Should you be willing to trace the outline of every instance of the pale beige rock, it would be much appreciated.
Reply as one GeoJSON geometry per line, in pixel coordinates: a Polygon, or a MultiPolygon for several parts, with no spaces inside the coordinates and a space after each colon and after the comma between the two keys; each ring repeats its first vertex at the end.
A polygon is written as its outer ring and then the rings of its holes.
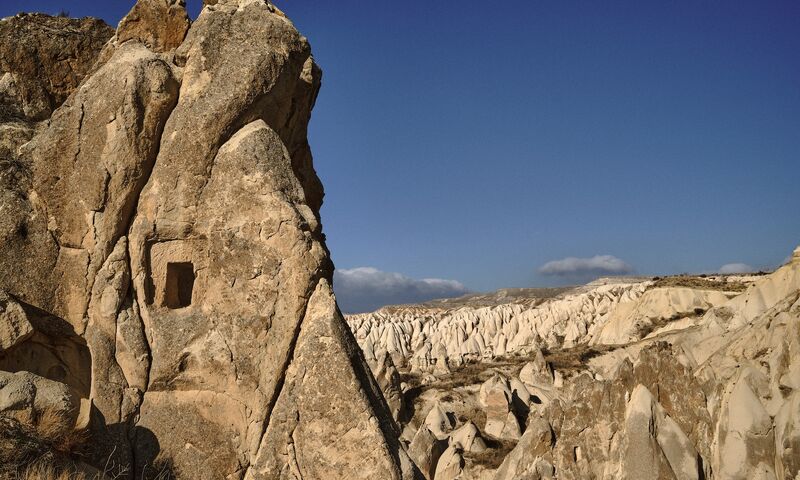
{"type": "Polygon", "coordinates": [[[719,447],[717,462],[720,475],[725,478],[738,479],[760,478],[767,479],[775,479],[774,465],[775,445],[772,420],[744,378],[740,378],[734,385],[732,390],[723,403],[721,416],[718,428],[719,447]]]}
{"type": "Polygon", "coordinates": [[[609,314],[618,304],[635,301],[644,292],[648,284],[642,280],[623,279],[598,282],[576,289],[569,289],[557,296],[547,296],[546,301],[540,302],[536,296],[511,296],[505,291],[500,291],[480,301],[453,304],[453,308],[446,308],[450,301],[444,301],[440,304],[389,307],[370,313],[347,316],[348,322],[362,348],[368,340],[375,349],[386,349],[392,356],[406,359],[416,370],[431,371],[439,361],[434,362],[433,348],[440,345],[445,349],[449,368],[456,368],[466,360],[478,360],[504,355],[534,353],[537,348],[553,348],[568,347],[588,342],[605,323],[609,314]]]}
{"type": "Polygon", "coordinates": [[[61,432],[52,432],[57,435],[72,430],[75,426],[78,417],[80,405],[69,389],[65,384],[47,379],[28,372],[9,373],[0,371],[0,415],[12,416],[24,423],[37,427],[41,416],[46,412],[64,420],[62,424],[53,423],[53,427],[59,428],[61,432]]]}
{"type": "MultiPolygon", "coordinates": [[[[725,303],[729,300],[729,296],[719,291],[698,290],[689,288],[654,288],[645,292],[637,301],[622,303],[610,313],[609,317],[604,325],[592,339],[591,344],[603,345],[626,344],[637,340],[645,336],[660,325],[675,321],[680,318],[693,317],[704,314],[707,310],[725,303]]],[[[694,325],[689,323],[682,328],[694,325]]]]}
{"type": "Polygon", "coordinates": [[[34,330],[20,304],[2,290],[0,290],[0,352],[13,347],[21,343],[33,335],[34,330]]]}
{"type": "Polygon", "coordinates": [[[462,472],[464,464],[464,460],[462,454],[460,446],[453,444],[451,444],[442,454],[437,464],[434,479],[437,480],[454,480],[458,478],[462,472]]]}
{"type": "MultiPolygon", "coordinates": [[[[469,377],[472,385],[455,387],[449,396],[460,415],[468,412],[468,420],[482,417],[464,401],[470,391],[487,406],[490,391],[510,391],[513,411],[515,398],[524,405],[522,387],[529,393],[531,410],[527,430],[498,470],[499,478],[601,478],[684,478],[689,479],[760,478],[793,479],[799,475],[800,419],[800,262],[794,260],[770,275],[676,279],[676,284],[689,286],[647,289],[648,282],[641,282],[641,291],[627,286],[620,294],[606,285],[586,286],[589,293],[567,294],[534,306],[512,302],[485,308],[459,304],[455,308],[408,306],[348,318],[360,340],[383,345],[376,332],[394,331],[394,345],[408,343],[422,365],[431,351],[428,342],[456,349],[470,359],[480,334],[488,351],[493,343],[512,346],[505,357],[496,362],[508,374],[517,365],[522,379],[504,382],[492,377],[470,378],[480,367],[473,365],[452,375],[469,377]],[[536,348],[545,345],[561,366],[548,376],[536,348]],[[535,431],[549,432],[550,438],[540,450],[532,447],[526,436],[535,431]],[[616,336],[621,345],[590,345],[605,328],[616,336]],[[546,422],[537,428],[536,417],[546,422]]],[[[466,451],[463,478],[480,478],[488,470],[466,451]]],[[[446,381],[430,378],[425,387],[446,394],[446,381]]],[[[488,364],[485,373],[499,368],[488,364]]],[[[498,426],[504,417],[494,414],[498,426]]]]}
{"type": "Polygon", "coordinates": [[[488,434],[497,438],[517,440],[522,435],[521,428],[513,409],[513,395],[508,380],[499,374],[495,374],[481,386],[479,399],[486,412],[486,424],[483,430],[488,434]]]}
{"type": "Polygon", "coordinates": [[[116,38],[119,43],[123,43],[129,40],[134,40],[142,43],[154,52],[164,52],[177,48],[183,41],[190,25],[190,21],[186,12],[184,0],[140,0],[135,5],[133,9],[121,20],[117,30],[116,38]]]}
{"type": "MultiPolygon", "coordinates": [[[[322,75],[312,59],[308,42],[273,6],[261,1],[223,2],[206,7],[190,29],[181,1],[141,0],[121,23],[115,39],[107,45],[95,69],[20,152],[21,164],[29,165],[33,177],[25,183],[3,177],[1,185],[20,184],[28,203],[11,207],[26,223],[29,240],[4,246],[0,266],[29,254],[33,267],[16,276],[1,267],[0,286],[42,313],[42,324],[58,325],[63,335],[35,328],[33,336],[0,353],[0,370],[30,369],[31,357],[47,378],[60,377],[81,400],[91,400],[95,462],[128,465],[131,479],[156,475],[153,465],[171,465],[179,478],[415,478],[420,474],[408,457],[381,390],[338,311],[330,286],[333,269],[318,219],[323,193],[312,163],[305,133],[322,75]],[[74,336],[89,345],[90,359],[57,345],[74,336]]],[[[3,234],[13,235],[20,221],[14,216],[3,234]]]]}
{"type": "Polygon", "coordinates": [[[455,422],[452,416],[452,414],[446,411],[439,402],[436,402],[431,409],[425,418],[424,423],[425,427],[439,440],[445,440],[449,437],[450,433],[455,426],[455,422]]]}
{"type": "Polygon", "coordinates": [[[409,445],[408,453],[426,479],[433,480],[436,471],[436,467],[440,457],[448,445],[447,441],[438,439],[425,425],[421,425],[418,429],[409,445]]]}
{"type": "Polygon", "coordinates": [[[540,349],[536,348],[534,352],[534,360],[526,364],[521,370],[519,374],[519,379],[525,384],[529,386],[543,388],[552,388],[553,384],[553,372],[551,368],[545,360],[543,355],[540,349]]]}
{"type": "Polygon", "coordinates": [[[552,464],[544,457],[548,456],[553,440],[552,431],[548,422],[540,417],[534,417],[530,419],[528,427],[516,446],[503,461],[494,476],[494,480],[512,480],[522,478],[538,479],[547,478],[552,478],[553,474],[552,464]]]}
{"type": "Polygon", "coordinates": [[[389,407],[395,422],[398,418],[403,408],[403,394],[401,386],[400,376],[391,358],[385,350],[382,350],[376,357],[374,364],[369,364],[375,378],[389,407]]]}
{"type": "Polygon", "coordinates": [[[451,433],[449,443],[452,444],[458,444],[463,451],[478,453],[485,451],[487,447],[485,442],[481,436],[479,431],[475,424],[469,421],[451,433]]]}
{"type": "Polygon", "coordinates": [[[698,456],[690,441],[673,420],[668,417],[647,388],[638,384],[633,390],[625,414],[625,435],[622,448],[621,469],[622,479],[647,479],[674,478],[678,480],[694,480],[699,479],[698,456]]]}

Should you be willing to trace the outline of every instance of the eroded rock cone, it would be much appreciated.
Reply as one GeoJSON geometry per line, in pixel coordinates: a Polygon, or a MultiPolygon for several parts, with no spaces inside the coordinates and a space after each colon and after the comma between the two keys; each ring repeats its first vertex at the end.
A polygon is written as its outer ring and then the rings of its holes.
{"type": "Polygon", "coordinates": [[[409,445],[409,454],[426,479],[431,480],[435,476],[436,467],[440,457],[448,446],[447,440],[440,440],[424,423],[418,429],[409,445]]]}
{"type": "MultiPolygon", "coordinates": [[[[52,116],[49,125],[21,151],[22,162],[31,169],[24,208],[11,204],[11,217],[25,226],[26,241],[2,246],[0,287],[55,319],[70,333],[84,338],[91,352],[90,387],[83,394],[93,402],[92,427],[98,461],[129,465],[131,478],[150,477],[169,465],[180,478],[414,478],[418,473],[397,439],[399,435],[380,390],[336,306],[330,286],[332,267],[319,220],[323,191],[312,165],[306,130],[321,78],[305,38],[272,6],[260,0],[223,1],[207,6],[190,28],[181,0],[141,0],[123,21],[91,73],[52,116]],[[8,275],[15,260],[29,256],[30,270],[8,275]]],[[[67,376],[77,373],[75,364],[63,364],[67,376]]]]}
{"type": "Polygon", "coordinates": [[[451,434],[449,442],[452,444],[458,444],[463,451],[478,453],[485,451],[487,446],[478,429],[472,421],[467,421],[466,423],[457,429],[451,434]]]}
{"type": "Polygon", "coordinates": [[[513,409],[513,401],[514,395],[507,379],[497,372],[480,387],[479,399],[486,412],[486,424],[483,431],[496,438],[515,440],[519,439],[522,433],[521,427],[513,409]]]}
{"type": "Polygon", "coordinates": [[[383,396],[388,404],[393,418],[397,420],[403,408],[403,392],[401,386],[400,376],[391,358],[384,349],[376,355],[376,360],[370,365],[373,374],[381,389],[383,396]]]}

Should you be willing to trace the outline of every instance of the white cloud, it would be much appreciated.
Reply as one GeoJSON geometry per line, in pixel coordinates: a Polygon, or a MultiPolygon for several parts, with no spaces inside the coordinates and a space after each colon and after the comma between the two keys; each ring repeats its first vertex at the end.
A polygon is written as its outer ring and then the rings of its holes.
{"type": "Polygon", "coordinates": [[[731,263],[724,265],[720,268],[718,273],[723,274],[731,274],[748,273],[756,271],[753,267],[743,263],[731,263]]]}
{"type": "Polygon", "coordinates": [[[462,296],[470,291],[459,281],[434,278],[420,279],[414,279],[398,273],[386,272],[370,267],[360,267],[351,269],[337,269],[334,274],[334,288],[340,308],[347,313],[372,311],[386,305],[424,302],[432,299],[462,296]]]}
{"type": "Polygon", "coordinates": [[[590,258],[586,258],[568,257],[563,259],[550,261],[541,266],[538,270],[540,274],[548,276],[573,277],[585,277],[595,275],[621,275],[633,273],[634,271],[633,267],[624,261],[612,255],[597,255],[590,258]]]}

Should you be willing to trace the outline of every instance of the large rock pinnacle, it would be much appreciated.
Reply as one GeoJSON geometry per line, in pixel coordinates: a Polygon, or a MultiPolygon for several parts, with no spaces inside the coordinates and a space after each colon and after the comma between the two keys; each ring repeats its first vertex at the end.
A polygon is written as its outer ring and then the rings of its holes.
{"type": "MultiPolygon", "coordinates": [[[[131,465],[131,479],[154,476],[167,467],[179,478],[305,478],[415,478],[417,472],[397,439],[399,434],[379,388],[338,309],[330,287],[333,270],[318,217],[324,191],[314,169],[305,133],[322,77],[306,41],[284,15],[264,0],[209,2],[191,26],[182,0],[140,0],[120,23],[116,34],[96,56],[95,67],[31,141],[15,152],[28,180],[20,194],[26,201],[8,205],[25,230],[24,240],[3,245],[0,265],[10,268],[16,258],[33,257],[30,270],[0,276],[0,288],[59,324],[92,359],[79,363],[71,353],[54,359],[88,412],[97,461],[131,465]]],[[[1,353],[0,364],[23,351],[23,337],[1,353]]],[[[22,361],[6,363],[25,369],[22,361]]]]}

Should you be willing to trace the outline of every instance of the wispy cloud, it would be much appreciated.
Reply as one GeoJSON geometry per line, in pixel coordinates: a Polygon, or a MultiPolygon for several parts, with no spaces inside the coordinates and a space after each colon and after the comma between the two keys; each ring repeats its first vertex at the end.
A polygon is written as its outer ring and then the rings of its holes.
{"type": "Polygon", "coordinates": [[[386,305],[422,302],[438,298],[456,297],[470,292],[462,283],[457,281],[437,278],[415,279],[398,273],[386,272],[370,267],[360,267],[351,269],[336,269],[334,276],[334,288],[340,308],[347,313],[351,313],[371,311],[386,305]]]}
{"type": "Polygon", "coordinates": [[[548,262],[541,266],[538,270],[540,274],[548,276],[571,277],[586,277],[594,275],[620,275],[629,274],[634,272],[634,268],[623,260],[611,255],[598,255],[588,258],[567,257],[563,259],[555,260],[548,262]]]}
{"type": "Polygon", "coordinates": [[[742,263],[730,263],[724,265],[719,269],[718,273],[723,274],[731,274],[748,273],[756,271],[752,266],[742,263]]]}

